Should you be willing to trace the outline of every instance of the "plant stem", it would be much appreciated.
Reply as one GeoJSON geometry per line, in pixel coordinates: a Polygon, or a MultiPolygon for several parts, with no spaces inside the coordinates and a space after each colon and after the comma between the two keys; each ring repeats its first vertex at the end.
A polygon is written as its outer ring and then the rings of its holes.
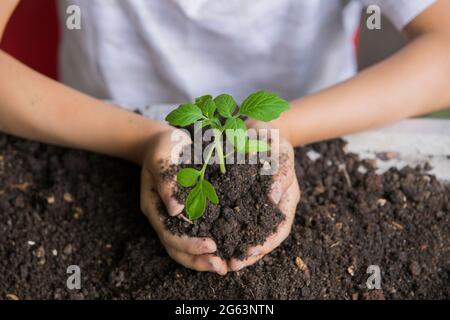
{"type": "Polygon", "coordinates": [[[221,142],[221,138],[222,132],[218,130],[214,130],[215,144],[215,148],[219,158],[219,162],[220,170],[222,174],[225,174],[226,171],[225,166],[224,156],[222,147],[221,142]]]}
{"type": "Polygon", "coordinates": [[[201,180],[203,180],[206,168],[211,158],[213,153],[216,148],[216,145],[213,145],[210,150],[206,158],[201,170],[201,180]]]}
{"type": "Polygon", "coordinates": [[[225,160],[227,158],[235,153],[235,151],[232,151],[230,152],[224,156],[225,160]]]}

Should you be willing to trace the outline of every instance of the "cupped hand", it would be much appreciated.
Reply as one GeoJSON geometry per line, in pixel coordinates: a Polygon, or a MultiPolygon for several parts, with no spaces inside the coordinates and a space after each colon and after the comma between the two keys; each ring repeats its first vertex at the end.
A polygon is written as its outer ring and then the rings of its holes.
{"type": "Polygon", "coordinates": [[[183,147],[191,143],[190,137],[180,130],[168,126],[167,130],[161,132],[151,138],[146,148],[145,157],[142,168],[141,181],[141,209],[147,217],[158,235],[160,240],[170,257],[185,267],[199,271],[208,271],[217,273],[223,275],[227,273],[227,265],[225,261],[215,255],[217,247],[214,241],[209,238],[201,238],[175,235],[166,229],[164,221],[165,217],[161,212],[162,203],[165,207],[168,214],[172,216],[179,216],[185,207],[172,196],[176,186],[176,172],[171,176],[167,176],[167,170],[170,164],[176,162],[179,155],[183,147]]]}
{"type": "MultiPolygon", "coordinates": [[[[294,151],[292,146],[287,140],[280,136],[279,139],[272,138],[270,142],[272,147],[272,152],[278,152],[277,156],[279,160],[279,167],[277,171],[273,176],[273,181],[269,196],[272,202],[276,204],[285,217],[278,227],[276,232],[267,238],[264,244],[257,246],[248,248],[247,253],[247,259],[243,261],[233,258],[228,262],[228,268],[232,271],[238,271],[245,267],[252,265],[276,248],[286,239],[290,232],[294,219],[297,205],[300,200],[300,190],[295,171],[295,164],[294,151]]],[[[248,128],[261,129],[274,129],[268,124],[253,120],[249,120],[247,123],[248,128]]]]}
{"type": "MultiPolygon", "coordinates": [[[[273,181],[269,196],[285,216],[275,233],[268,237],[264,244],[249,248],[247,252],[248,259],[241,261],[233,258],[228,261],[224,261],[215,254],[217,247],[214,241],[209,238],[200,238],[175,235],[166,229],[164,222],[164,215],[160,213],[161,203],[165,206],[167,213],[172,216],[180,216],[185,208],[173,196],[173,191],[176,187],[176,172],[171,176],[167,176],[168,168],[170,164],[178,161],[177,157],[180,153],[183,147],[191,143],[190,137],[179,130],[176,131],[176,140],[173,135],[176,129],[170,127],[165,131],[160,132],[150,140],[146,149],[146,154],[142,169],[141,184],[141,208],[144,213],[157,233],[168,254],[176,261],[185,267],[199,271],[209,271],[223,275],[230,271],[236,271],[253,264],[280,245],[289,235],[294,218],[296,208],[300,198],[300,191],[294,168],[294,151],[290,143],[282,137],[277,141],[271,140],[272,150],[279,150],[279,169],[273,177],[273,181]]],[[[249,122],[248,126],[255,129],[270,128],[267,124],[258,122],[249,122]]]]}

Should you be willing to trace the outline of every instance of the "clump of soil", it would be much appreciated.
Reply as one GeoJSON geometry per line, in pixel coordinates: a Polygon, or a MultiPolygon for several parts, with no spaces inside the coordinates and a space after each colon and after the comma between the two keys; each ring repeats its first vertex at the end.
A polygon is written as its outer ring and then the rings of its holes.
{"type": "MultiPolygon", "coordinates": [[[[275,232],[277,227],[284,217],[278,208],[269,200],[268,195],[272,181],[271,176],[259,174],[262,165],[242,164],[236,165],[226,165],[226,174],[221,174],[218,165],[208,165],[205,174],[205,178],[212,183],[219,198],[219,205],[208,203],[203,217],[190,223],[179,218],[166,216],[166,224],[169,230],[176,234],[212,238],[217,244],[217,255],[224,259],[229,259],[233,257],[240,259],[246,258],[246,251],[248,247],[263,244],[269,235],[275,232]]],[[[183,204],[189,190],[189,188],[179,188],[174,196],[183,204]]],[[[180,169],[176,166],[171,166],[164,175],[174,175],[180,169]]]]}
{"type": "Polygon", "coordinates": [[[197,272],[186,269],[170,259],[139,208],[139,168],[117,160],[88,153],[58,148],[0,135],[0,299],[177,299],[333,299],[449,299],[450,292],[450,188],[418,168],[392,169],[381,176],[376,174],[373,163],[344,152],[344,143],[339,140],[321,143],[296,150],[296,165],[302,196],[291,234],[281,246],[251,267],[222,277],[215,274],[197,272]],[[67,269],[71,264],[81,267],[81,290],[70,290],[66,287],[67,269]],[[368,290],[366,268],[371,265],[379,265],[381,272],[381,290],[368,290]],[[312,149],[321,155],[315,162],[307,156],[312,149]]]}

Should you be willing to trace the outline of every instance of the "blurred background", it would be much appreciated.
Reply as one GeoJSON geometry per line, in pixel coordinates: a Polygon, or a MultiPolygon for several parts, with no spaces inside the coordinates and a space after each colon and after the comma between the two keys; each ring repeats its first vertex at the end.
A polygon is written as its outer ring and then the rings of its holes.
{"type": "MultiPolygon", "coordinates": [[[[363,69],[372,65],[380,61],[393,54],[400,49],[406,44],[406,40],[404,36],[396,30],[392,24],[387,19],[383,18],[382,25],[382,30],[369,30],[363,26],[363,22],[366,21],[364,13],[361,20],[361,23],[358,48],[358,58],[359,68],[363,69]]],[[[428,115],[428,117],[443,118],[450,118],[450,109],[428,115]]]]}
{"type": "MultiPolygon", "coordinates": [[[[57,74],[58,38],[59,40],[56,2],[58,0],[22,0],[9,23],[3,40],[0,44],[0,47],[26,64],[39,71],[57,80],[57,74]]],[[[358,58],[360,70],[376,63],[391,55],[401,48],[405,43],[404,37],[399,33],[395,29],[386,18],[382,24],[382,30],[370,30],[361,26],[358,43],[358,58]]],[[[432,117],[450,117],[450,110],[434,113],[432,117]]]]}

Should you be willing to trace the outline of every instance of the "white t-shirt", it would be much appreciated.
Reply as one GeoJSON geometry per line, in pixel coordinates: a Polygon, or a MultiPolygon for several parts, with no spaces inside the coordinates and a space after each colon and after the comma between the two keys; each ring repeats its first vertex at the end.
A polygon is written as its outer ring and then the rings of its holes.
{"type": "Polygon", "coordinates": [[[276,92],[286,99],[293,99],[323,89],[354,75],[357,70],[352,39],[359,23],[361,5],[377,4],[399,30],[429,6],[435,0],[361,0],[355,1],[333,0],[84,0],[59,0],[62,31],[60,54],[60,77],[63,82],[79,90],[101,99],[109,100],[130,110],[138,109],[147,116],[161,120],[177,104],[193,100],[197,95],[230,93],[239,101],[253,91],[266,90],[276,92]],[[81,8],[81,30],[67,30],[65,22],[67,18],[66,8],[74,4],[81,8]]]}

